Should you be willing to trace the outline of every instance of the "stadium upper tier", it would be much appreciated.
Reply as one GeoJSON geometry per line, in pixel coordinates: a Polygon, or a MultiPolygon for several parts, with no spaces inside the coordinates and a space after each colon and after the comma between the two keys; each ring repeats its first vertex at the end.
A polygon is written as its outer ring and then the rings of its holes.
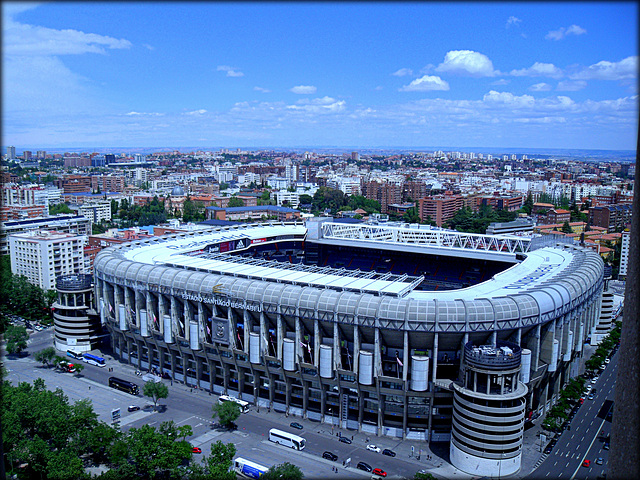
{"type": "MultiPolygon", "coordinates": [[[[495,328],[494,323],[514,319],[544,320],[558,317],[581,304],[601,286],[604,264],[597,254],[574,245],[547,247],[518,254],[522,260],[484,282],[461,289],[444,291],[428,291],[414,290],[424,277],[331,268],[298,264],[294,265],[244,258],[236,254],[250,249],[254,246],[280,242],[301,242],[307,239],[308,229],[303,223],[272,223],[224,227],[202,232],[179,234],[139,241],[105,250],[95,260],[96,273],[140,284],[170,288],[177,294],[204,296],[222,294],[238,300],[253,303],[271,303],[315,310],[333,310],[362,318],[384,318],[392,320],[486,323],[489,329],[495,328]]],[[[407,238],[412,238],[411,251],[437,255],[442,246],[434,243],[434,234],[422,245],[415,235],[416,229],[393,227],[375,226],[376,235],[363,240],[360,234],[350,233],[341,226],[343,244],[359,249],[375,248],[381,243],[388,245],[399,238],[394,249],[403,251],[407,238]]],[[[468,235],[442,231],[438,236],[445,242],[458,244],[457,255],[464,257],[464,244],[471,248],[481,243],[468,235]]],[[[498,245],[505,237],[477,236],[486,245],[498,245]]],[[[493,252],[482,247],[485,255],[503,258],[504,254],[500,249],[493,252]]]]}

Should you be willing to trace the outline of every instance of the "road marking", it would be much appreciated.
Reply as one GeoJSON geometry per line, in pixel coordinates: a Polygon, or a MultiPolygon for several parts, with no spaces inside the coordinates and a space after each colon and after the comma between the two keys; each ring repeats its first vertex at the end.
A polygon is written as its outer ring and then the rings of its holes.
{"type": "MultiPolygon", "coordinates": [[[[581,467],[582,463],[586,457],[591,448],[595,441],[598,436],[599,435],[595,435],[589,446],[586,451],[582,460],[579,460],[578,466],[574,473],[569,480],[573,480],[581,467]]],[[[601,429],[605,422],[605,420],[603,419],[601,424],[599,428],[598,426],[598,431],[601,429]]]]}
{"type": "Polygon", "coordinates": [[[192,419],[193,418],[197,418],[193,416],[191,416],[185,419],[180,421],[181,422],[176,422],[177,426],[178,425],[182,423],[184,423],[192,419]]]}

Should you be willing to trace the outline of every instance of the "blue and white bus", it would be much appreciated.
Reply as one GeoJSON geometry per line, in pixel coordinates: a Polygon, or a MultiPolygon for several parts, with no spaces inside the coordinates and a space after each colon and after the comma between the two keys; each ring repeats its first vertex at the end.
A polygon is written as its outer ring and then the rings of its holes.
{"type": "Polygon", "coordinates": [[[271,429],[269,432],[269,441],[285,446],[299,450],[303,450],[305,448],[306,440],[300,436],[284,431],[276,429],[271,429]]]}
{"type": "Polygon", "coordinates": [[[78,360],[82,360],[83,356],[84,355],[80,352],[75,352],[71,350],[67,350],[67,356],[78,360]]]}
{"type": "Polygon", "coordinates": [[[86,363],[93,365],[95,365],[101,367],[105,367],[106,365],[104,358],[93,355],[88,353],[84,353],[82,357],[82,360],[86,363]]]}
{"type": "Polygon", "coordinates": [[[259,479],[269,468],[246,459],[239,457],[234,460],[233,468],[239,478],[259,479]]]}

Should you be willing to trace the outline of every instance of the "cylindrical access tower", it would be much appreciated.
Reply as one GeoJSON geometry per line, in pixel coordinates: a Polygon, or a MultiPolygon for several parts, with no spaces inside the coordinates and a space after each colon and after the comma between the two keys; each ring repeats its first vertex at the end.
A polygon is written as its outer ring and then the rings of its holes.
{"type": "Polygon", "coordinates": [[[53,305],[55,348],[62,351],[72,350],[76,352],[89,352],[98,346],[101,330],[100,316],[94,309],[93,275],[87,274],[59,275],[56,279],[56,288],[58,295],[58,299],[53,305]]]}
{"type": "Polygon", "coordinates": [[[498,341],[495,345],[476,346],[471,341],[464,346],[464,357],[461,373],[462,382],[454,383],[452,431],[450,450],[451,463],[457,468],[471,474],[481,476],[506,476],[520,471],[524,426],[526,385],[519,380],[521,364],[521,348],[516,344],[498,341]]]}

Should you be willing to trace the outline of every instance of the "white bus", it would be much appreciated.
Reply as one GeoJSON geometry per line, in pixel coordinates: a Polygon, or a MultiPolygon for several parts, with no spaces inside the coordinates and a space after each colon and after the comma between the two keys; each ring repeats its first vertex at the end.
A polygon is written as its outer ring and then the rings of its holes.
{"type": "Polygon", "coordinates": [[[284,431],[276,429],[271,429],[269,432],[269,441],[285,446],[300,450],[304,449],[306,443],[305,439],[297,435],[284,431]]]}
{"type": "Polygon", "coordinates": [[[269,468],[246,459],[239,457],[234,460],[233,468],[235,472],[239,478],[259,479],[269,468]]]}
{"type": "Polygon", "coordinates": [[[219,399],[218,400],[219,404],[221,404],[228,401],[236,403],[240,408],[241,413],[247,413],[249,409],[250,403],[246,401],[241,400],[237,398],[226,395],[220,395],[219,399]]]}

